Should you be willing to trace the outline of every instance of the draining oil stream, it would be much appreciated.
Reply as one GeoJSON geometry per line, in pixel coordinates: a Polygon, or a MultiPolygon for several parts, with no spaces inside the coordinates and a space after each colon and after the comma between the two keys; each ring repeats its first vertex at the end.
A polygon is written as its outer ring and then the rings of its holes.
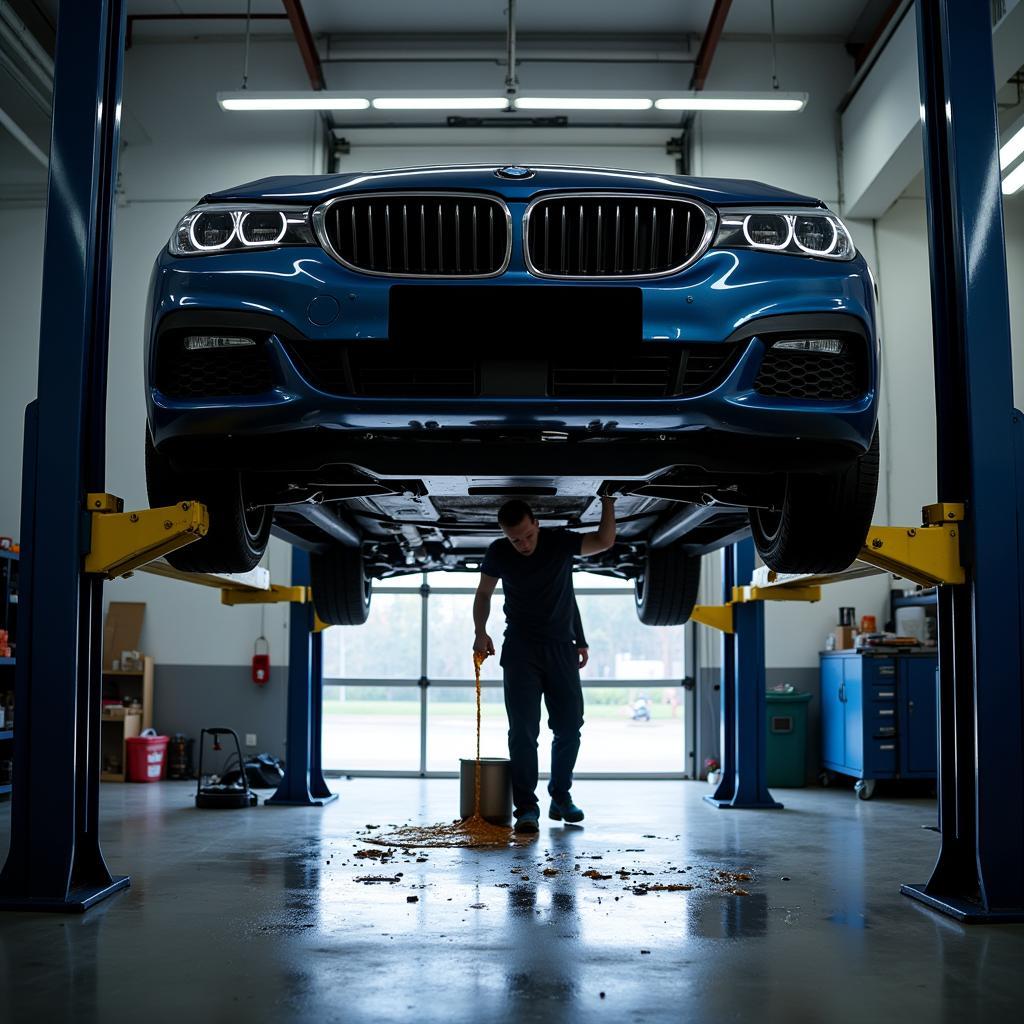
{"type": "Polygon", "coordinates": [[[365,837],[366,841],[379,845],[402,847],[450,847],[503,846],[515,843],[518,839],[509,827],[492,825],[480,815],[481,795],[481,745],[482,699],[481,670],[486,654],[474,650],[473,656],[476,704],[476,754],[474,770],[474,810],[471,816],[461,821],[430,826],[406,826],[389,833],[365,837]]]}

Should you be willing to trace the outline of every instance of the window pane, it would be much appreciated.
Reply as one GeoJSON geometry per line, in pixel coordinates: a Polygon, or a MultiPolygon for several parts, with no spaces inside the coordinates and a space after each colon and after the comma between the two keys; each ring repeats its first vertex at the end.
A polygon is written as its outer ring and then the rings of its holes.
{"type": "Polygon", "coordinates": [[[578,592],[588,589],[606,589],[611,588],[624,590],[632,594],[634,586],[633,581],[594,573],[577,571],[574,575],[574,587],[578,592]]]}
{"type": "MultiPolygon", "coordinates": [[[[432,685],[428,690],[427,771],[459,771],[461,758],[474,758],[476,749],[476,720],[475,687],[441,687],[432,685]]],[[[507,757],[507,723],[502,689],[485,687],[482,692],[481,735],[481,756],[486,757],[507,757]]]]}
{"type": "Polygon", "coordinates": [[[590,650],[590,661],[582,674],[583,679],[622,679],[681,680],[684,674],[684,627],[651,627],[639,623],[632,597],[614,595],[588,596],[582,591],[578,597],[581,619],[590,650]]]}
{"type": "Polygon", "coordinates": [[[418,590],[423,582],[423,572],[415,572],[405,575],[392,577],[382,580],[374,580],[374,587],[399,588],[413,590],[418,590]]]}
{"type": "MultiPolygon", "coordinates": [[[[584,688],[584,724],[576,770],[580,772],[684,772],[684,751],[682,687],[584,688]]],[[[432,771],[458,772],[460,759],[475,756],[475,690],[471,687],[429,687],[428,696],[427,770],[432,771]]],[[[507,721],[501,688],[484,688],[481,720],[481,754],[485,757],[507,757],[507,721]]],[[[538,771],[545,774],[550,771],[552,734],[547,727],[547,713],[542,703],[540,707],[541,729],[538,744],[538,771]]],[[[547,783],[540,781],[537,795],[543,799],[547,783]]]]}
{"type": "Polygon", "coordinates": [[[398,770],[417,771],[419,767],[420,727],[420,692],[417,687],[355,686],[328,685],[324,687],[323,722],[323,767],[329,770],[398,770]]]}
{"type": "MultiPolygon", "coordinates": [[[[437,594],[429,597],[428,676],[431,680],[452,679],[472,679],[474,674],[472,658],[474,631],[472,614],[473,596],[437,594]]],[[[499,650],[504,623],[500,597],[492,601],[489,632],[499,650]]],[[[485,679],[501,679],[501,670],[496,656],[484,661],[481,676],[485,679]]]]}
{"type": "Polygon", "coordinates": [[[478,571],[464,571],[458,572],[450,571],[435,571],[427,574],[427,582],[432,587],[455,588],[470,588],[475,590],[480,580],[480,575],[478,571]]]}
{"type": "Polygon", "coordinates": [[[377,594],[373,596],[367,623],[357,627],[331,627],[323,632],[323,674],[325,679],[418,679],[420,675],[421,598],[417,593],[403,594],[377,594]]]}
{"type": "MultiPolygon", "coordinates": [[[[684,772],[683,687],[604,688],[584,686],[584,723],[577,772],[684,772]]],[[[550,742],[550,736],[545,729],[540,740],[550,742]]]]}

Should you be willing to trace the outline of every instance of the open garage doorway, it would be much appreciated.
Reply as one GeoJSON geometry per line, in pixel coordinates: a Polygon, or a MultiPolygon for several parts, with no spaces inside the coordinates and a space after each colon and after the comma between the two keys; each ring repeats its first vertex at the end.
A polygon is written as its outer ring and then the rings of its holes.
{"type": "MultiPolygon", "coordinates": [[[[476,578],[454,573],[427,573],[400,578],[375,587],[369,621],[358,629],[338,627],[327,630],[324,637],[324,687],[323,762],[327,772],[350,774],[402,774],[444,777],[457,775],[459,759],[475,755],[475,684],[472,674],[472,604],[476,578]]],[[[590,662],[581,673],[585,703],[585,722],[576,778],[689,777],[688,742],[692,734],[692,703],[684,686],[687,626],[649,628],[636,618],[632,584],[623,580],[577,572],[574,586],[590,650],[590,662]]],[[[489,658],[483,667],[481,755],[507,757],[507,726],[498,658],[489,658]]],[[[549,768],[551,734],[542,720],[539,755],[542,776],[549,768]]],[[[498,642],[501,626],[499,587],[492,616],[492,634],[498,642]]]]}

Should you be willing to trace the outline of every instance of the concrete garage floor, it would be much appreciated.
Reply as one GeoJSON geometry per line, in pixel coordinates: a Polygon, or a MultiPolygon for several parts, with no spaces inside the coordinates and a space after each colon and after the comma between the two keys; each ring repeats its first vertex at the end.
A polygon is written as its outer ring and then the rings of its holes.
{"type": "MultiPolygon", "coordinates": [[[[325,809],[267,808],[231,812],[195,811],[188,783],[102,787],[103,846],[112,871],[132,873],[133,887],[83,916],[0,915],[0,1003],[5,1021],[243,1021],[388,1022],[591,1021],[961,1021],[1017,1019],[1024,997],[1024,926],[964,928],[898,895],[899,882],[926,880],[938,846],[934,801],[885,797],[858,802],[849,791],[778,791],[786,811],[717,811],[700,802],[706,784],[670,782],[578,782],[576,796],[589,814],[585,829],[547,823],[529,848],[497,851],[431,850],[423,864],[400,854],[388,865],[352,858],[365,825],[450,820],[457,805],[456,781],[331,780],[341,799],[325,809]],[[629,882],[679,881],[686,865],[694,891],[635,894],[615,873],[619,868],[652,871],[629,882]],[[725,895],[708,874],[714,868],[752,872],[748,896],[725,895]],[[402,873],[400,884],[362,885],[354,876],[402,873]],[[579,877],[590,866],[614,875],[608,882],[579,877]],[[554,865],[560,873],[546,878],[540,868],[554,865]],[[522,868],[530,881],[517,881],[512,868],[522,868]]],[[[0,849],[6,850],[10,805],[0,810],[0,849]]]]}

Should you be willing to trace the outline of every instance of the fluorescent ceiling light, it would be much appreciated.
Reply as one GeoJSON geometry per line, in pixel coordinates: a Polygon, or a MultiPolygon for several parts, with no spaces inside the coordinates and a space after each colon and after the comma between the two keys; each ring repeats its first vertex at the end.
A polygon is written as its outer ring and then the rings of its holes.
{"type": "Polygon", "coordinates": [[[578,97],[523,97],[515,99],[515,108],[523,110],[649,110],[652,106],[652,101],[647,98],[602,98],[578,97]]]}
{"type": "Polygon", "coordinates": [[[1002,192],[1006,195],[1011,195],[1020,190],[1024,185],[1024,162],[1022,162],[1002,180],[1002,192]]]}
{"type": "Polygon", "coordinates": [[[1004,169],[1012,163],[1024,152],[1024,124],[1019,129],[1000,149],[1000,168],[1004,169]]]}
{"type": "Polygon", "coordinates": [[[478,97],[446,98],[421,97],[395,98],[373,98],[372,105],[374,109],[385,110],[441,110],[450,109],[497,110],[505,109],[508,101],[502,97],[478,97]]]}
{"type": "Polygon", "coordinates": [[[693,93],[689,95],[662,98],[655,101],[656,109],[666,111],[736,111],[759,112],[792,112],[801,111],[805,106],[808,98],[806,93],[733,94],[715,93],[693,93]]]}
{"type": "Polygon", "coordinates": [[[364,110],[370,107],[369,99],[338,95],[325,92],[279,93],[241,91],[233,93],[218,93],[218,104],[225,110],[291,110],[364,110]]]}

